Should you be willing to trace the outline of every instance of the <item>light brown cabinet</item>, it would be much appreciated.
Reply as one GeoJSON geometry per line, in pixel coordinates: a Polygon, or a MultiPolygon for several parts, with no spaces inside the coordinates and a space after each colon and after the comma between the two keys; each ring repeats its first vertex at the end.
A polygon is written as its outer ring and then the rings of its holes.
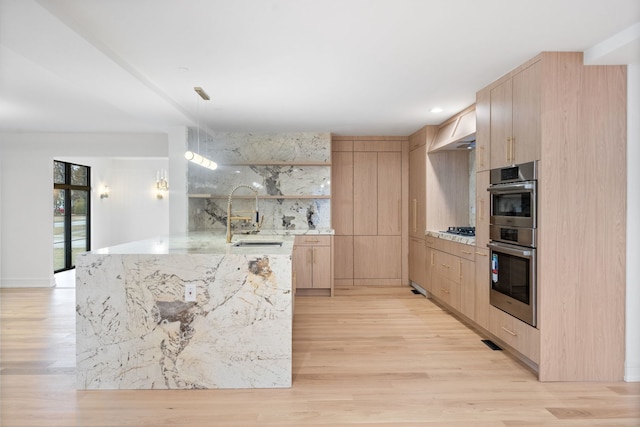
{"type": "Polygon", "coordinates": [[[407,260],[408,244],[406,226],[403,220],[407,211],[403,206],[408,196],[406,184],[406,156],[407,140],[402,138],[389,140],[381,138],[366,140],[361,137],[335,137],[332,158],[332,191],[337,197],[332,200],[332,220],[335,232],[335,286],[342,287],[376,285],[401,285],[403,278],[407,279],[407,260]]]}
{"type": "Polygon", "coordinates": [[[426,248],[424,239],[420,239],[411,237],[409,239],[409,279],[424,289],[426,286],[426,248]]]}
{"type": "Polygon", "coordinates": [[[541,97],[540,64],[536,62],[504,81],[490,90],[490,163],[491,169],[540,159],[541,120],[541,97]]]}
{"type": "Polygon", "coordinates": [[[475,320],[475,262],[464,258],[459,258],[460,268],[460,312],[469,319],[475,320]]]}
{"type": "Polygon", "coordinates": [[[491,166],[490,161],[490,146],[491,142],[490,121],[490,95],[491,93],[489,89],[484,89],[476,93],[476,146],[475,150],[476,162],[476,172],[489,170],[491,166]]]}
{"type": "Polygon", "coordinates": [[[333,277],[332,272],[332,236],[326,236],[302,235],[304,236],[295,236],[292,262],[296,281],[296,291],[312,289],[317,290],[322,290],[331,295],[333,287],[332,284],[333,277]]]}
{"type": "Polygon", "coordinates": [[[413,150],[409,154],[409,237],[424,239],[426,227],[426,146],[423,145],[413,150]]]}
{"type": "Polygon", "coordinates": [[[518,352],[536,364],[539,364],[540,348],[540,334],[539,330],[492,306],[489,306],[489,332],[518,352]]]}
{"type": "MultiPolygon", "coordinates": [[[[625,369],[625,293],[626,163],[626,105],[627,75],[625,66],[585,66],[583,54],[578,52],[543,52],[477,93],[477,138],[482,137],[481,129],[490,128],[490,168],[538,160],[537,251],[537,328],[533,328],[490,306],[488,329],[495,338],[536,364],[540,381],[623,381],[625,369]],[[490,115],[479,113],[488,93],[490,100],[490,115]]],[[[488,278],[479,279],[479,275],[488,274],[488,259],[483,267],[477,265],[476,280],[477,299],[486,297],[483,282],[488,284],[488,278]]],[[[483,327],[483,314],[476,310],[477,323],[483,327]]],[[[478,245],[477,252],[485,251],[478,245]]]]}
{"type": "Polygon", "coordinates": [[[489,242],[490,212],[490,199],[488,189],[490,182],[490,173],[488,170],[479,172],[476,175],[476,225],[475,246],[482,248],[486,248],[489,242]]]}
{"type": "Polygon", "coordinates": [[[490,295],[490,271],[489,250],[485,248],[476,248],[475,253],[475,275],[474,279],[475,287],[474,295],[475,303],[475,311],[474,320],[478,325],[486,330],[489,330],[489,317],[490,295]]]}
{"type": "Polygon", "coordinates": [[[475,275],[474,250],[473,246],[428,236],[426,240],[426,264],[427,283],[426,290],[439,301],[444,303],[459,313],[472,320],[474,319],[476,309],[475,304],[475,275]]]}

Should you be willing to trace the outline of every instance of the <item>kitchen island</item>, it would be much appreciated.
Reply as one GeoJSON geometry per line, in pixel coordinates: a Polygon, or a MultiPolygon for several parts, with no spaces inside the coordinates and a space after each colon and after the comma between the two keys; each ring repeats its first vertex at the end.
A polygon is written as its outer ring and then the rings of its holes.
{"type": "Polygon", "coordinates": [[[208,233],[193,233],[152,239],[120,245],[80,254],[76,262],[76,307],[77,389],[203,389],[226,388],[278,388],[291,386],[293,293],[291,256],[293,247],[293,236],[250,236],[251,239],[281,240],[281,245],[254,245],[239,247],[225,243],[225,236],[208,233]]]}

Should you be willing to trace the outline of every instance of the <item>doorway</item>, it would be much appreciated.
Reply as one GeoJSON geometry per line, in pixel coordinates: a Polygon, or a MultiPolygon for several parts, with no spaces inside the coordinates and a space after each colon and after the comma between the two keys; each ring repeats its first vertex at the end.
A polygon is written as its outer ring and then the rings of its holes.
{"type": "Polygon", "coordinates": [[[75,254],[90,250],[90,167],[61,161],[54,161],[53,175],[54,180],[53,199],[53,246],[54,271],[55,273],[75,268],[75,254]]]}

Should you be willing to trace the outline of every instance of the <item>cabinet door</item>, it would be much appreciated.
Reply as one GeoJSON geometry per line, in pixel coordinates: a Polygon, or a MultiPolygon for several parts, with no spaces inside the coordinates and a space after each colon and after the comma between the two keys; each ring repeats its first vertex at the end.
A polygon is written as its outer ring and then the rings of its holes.
{"type": "Polygon", "coordinates": [[[476,158],[476,171],[484,171],[490,169],[490,142],[491,135],[490,110],[491,106],[490,103],[491,95],[489,90],[482,90],[477,93],[476,100],[476,148],[475,152],[476,158]]]}
{"type": "Polygon", "coordinates": [[[433,273],[435,258],[434,260],[434,256],[435,249],[430,247],[426,247],[425,272],[425,288],[429,293],[433,293],[435,288],[433,282],[433,273]]]}
{"type": "Polygon", "coordinates": [[[331,248],[328,246],[317,246],[309,248],[312,252],[312,287],[322,289],[331,289],[331,248]]]}
{"type": "Polygon", "coordinates": [[[334,265],[336,285],[347,286],[352,286],[354,277],[353,266],[353,255],[354,251],[353,240],[353,236],[336,236],[334,238],[334,248],[335,254],[334,265]]]}
{"type": "Polygon", "coordinates": [[[467,259],[460,258],[460,312],[470,319],[475,320],[475,263],[467,259]]]}
{"type": "Polygon", "coordinates": [[[424,240],[409,238],[409,279],[423,288],[426,286],[425,275],[426,248],[424,240]]]}
{"type": "Polygon", "coordinates": [[[296,282],[296,289],[311,288],[313,287],[312,266],[312,247],[300,246],[294,246],[293,250],[292,259],[293,268],[295,272],[296,282]]]}
{"type": "Polygon", "coordinates": [[[538,62],[534,64],[515,75],[512,82],[513,102],[513,138],[512,155],[514,159],[513,163],[518,164],[540,159],[541,121],[541,107],[540,66],[538,62]]]}
{"type": "Polygon", "coordinates": [[[476,229],[475,244],[477,247],[486,248],[489,241],[489,228],[490,204],[489,193],[486,189],[489,187],[490,175],[490,171],[483,171],[476,174],[476,229]]]}
{"type": "Polygon", "coordinates": [[[489,250],[487,249],[476,248],[475,269],[475,276],[474,280],[475,284],[475,321],[478,325],[487,330],[489,329],[489,308],[490,304],[489,300],[490,286],[490,273],[489,250]]]}
{"type": "Polygon", "coordinates": [[[401,279],[402,275],[401,260],[401,236],[354,236],[354,277],[360,279],[401,279]]]}
{"type": "Polygon", "coordinates": [[[353,182],[353,152],[332,152],[332,186],[331,190],[332,194],[332,226],[336,235],[353,235],[353,223],[354,219],[353,210],[354,203],[353,198],[354,193],[353,182]]]}
{"type": "Polygon", "coordinates": [[[378,152],[354,152],[353,175],[354,223],[354,235],[377,235],[378,231],[378,169],[377,165],[378,159],[378,152]]]}
{"type": "Polygon", "coordinates": [[[426,146],[422,145],[409,153],[409,197],[410,201],[409,212],[409,236],[423,239],[426,227],[426,146]]]}
{"type": "Polygon", "coordinates": [[[490,93],[490,161],[490,168],[496,168],[510,165],[512,129],[512,80],[509,79],[492,89],[490,93]]]}
{"type": "Polygon", "coordinates": [[[378,155],[377,171],[378,191],[377,204],[378,214],[378,235],[401,235],[402,221],[402,160],[400,152],[380,152],[378,155]]]}
{"type": "Polygon", "coordinates": [[[434,259],[433,272],[441,276],[450,280],[458,281],[460,276],[460,269],[459,258],[451,254],[439,251],[434,251],[434,259]]]}

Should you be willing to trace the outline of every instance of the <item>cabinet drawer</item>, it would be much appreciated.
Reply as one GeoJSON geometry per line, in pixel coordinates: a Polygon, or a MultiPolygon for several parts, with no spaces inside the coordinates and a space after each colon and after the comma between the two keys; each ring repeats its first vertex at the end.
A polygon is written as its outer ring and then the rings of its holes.
{"type": "Polygon", "coordinates": [[[433,273],[452,281],[459,283],[460,279],[460,262],[457,256],[439,251],[433,251],[433,273]]]}
{"type": "Polygon", "coordinates": [[[525,356],[535,363],[539,363],[540,343],[540,337],[539,330],[496,308],[492,306],[490,307],[489,330],[490,332],[505,343],[525,356]]]}
{"type": "Polygon", "coordinates": [[[455,254],[462,258],[472,261],[476,260],[474,256],[475,252],[475,248],[474,246],[458,243],[457,242],[455,249],[456,250],[455,254]]]}
{"type": "Polygon", "coordinates": [[[458,311],[460,310],[461,293],[460,292],[460,284],[454,281],[444,277],[435,275],[437,278],[434,283],[436,287],[435,292],[437,298],[454,309],[458,311]]]}
{"type": "Polygon", "coordinates": [[[330,246],[331,242],[331,236],[327,236],[325,235],[321,236],[315,235],[299,235],[295,237],[294,244],[300,246],[330,246]]]}
{"type": "Polygon", "coordinates": [[[474,259],[474,246],[464,244],[444,239],[439,239],[439,241],[436,245],[439,250],[473,261],[474,259]]]}

